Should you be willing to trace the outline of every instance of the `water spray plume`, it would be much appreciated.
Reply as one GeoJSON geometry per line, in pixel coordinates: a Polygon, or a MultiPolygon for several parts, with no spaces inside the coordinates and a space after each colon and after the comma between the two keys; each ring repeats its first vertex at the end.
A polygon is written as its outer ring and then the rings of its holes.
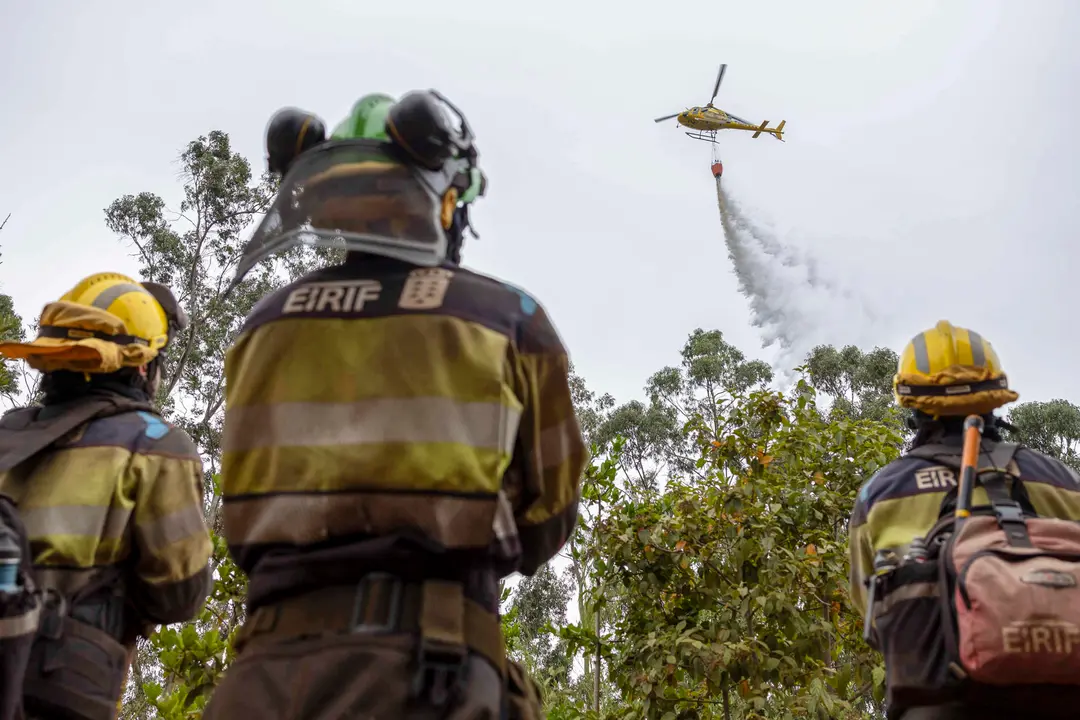
{"type": "MultiPolygon", "coordinates": [[[[780,242],[773,233],[751,221],[724,189],[720,175],[714,172],[721,220],[725,241],[738,283],[739,291],[749,300],[752,325],[761,331],[764,348],[777,344],[781,350],[774,364],[779,373],[788,376],[814,346],[826,342],[859,342],[865,337],[835,337],[835,328],[861,325],[864,330],[872,327],[877,318],[861,299],[834,281],[822,276],[814,259],[780,242]]],[[[720,160],[714,156],[714,164],[720,160]]]]}

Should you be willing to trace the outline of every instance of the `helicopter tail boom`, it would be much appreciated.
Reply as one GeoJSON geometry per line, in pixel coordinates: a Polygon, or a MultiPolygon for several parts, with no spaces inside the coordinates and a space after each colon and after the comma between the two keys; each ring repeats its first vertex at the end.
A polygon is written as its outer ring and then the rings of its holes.
{"type": "Polygon", "coordinates": [[[782,120],[777,127],[771,129],[767,127],[769,121],[765,119],[753,134],[751,138],[758,138],[763,132],[771,134],[779,140],[783,141],[782,137],[784,125],[786,124],[786,120],[782,120]]]}

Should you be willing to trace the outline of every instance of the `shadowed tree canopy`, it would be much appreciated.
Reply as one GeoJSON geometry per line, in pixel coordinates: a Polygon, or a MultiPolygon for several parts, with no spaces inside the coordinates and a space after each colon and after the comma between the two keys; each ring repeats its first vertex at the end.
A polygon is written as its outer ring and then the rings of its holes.
{"type": "Polygon", "coordinates": [[[603,424],[606,413],[615,405],[615,400],[611,395],[606,393],[599,397],[587,387],[586,380],[576,373],[573,363],[570,363],[569,380],[571,395],[582,431],[587,442],[591,444],[599,441],[598,433],[603,424]]]}
{"type": "Polygon", "coordinates": [[[898,355],[890,349],[878,347],[867,353],[852,345],[839,348],[829,345],[819,345],[811,351],[805,361],[808,382],[817,390],[831,397],[832,405],[830,412],[838,416],[894,421],[899,419],[900,412],[893,403],[892,381],[898,365],[898,355]]]}
{"type": "Polygon", "coordinates": [[[740,350],[726,341],[719,330],[706,331],[699,328],[691,333],[681,352],[681,365],[665,367],[652,375],[645,385],[647,402],[635,400],[605,410],[595,434],[595,440],[604,446],[619,436],[625,441],[620,458],[621,469],[639,492],[656,490],[658,478],[668,472],[696,473],[697,454],[686,432],[686,423],[693,422],[697,432],[704,432],[712,437],[723,432],[723,406],[729,396],[771,382],[773,375],[768,364],[758,360],[748,360],[740,350]]]}
{"type": "MultiPolygon", "coordinates": [[[[21,341],[25,339],[25,332],[22,318],[15,312],[13,299],[8,295],[0,293],[0,341],[21,341]]],[[[20,391],[19,381],[22,371],[16,364],[6,360],[0,360],[0,395],[13,402],[20,391]]]]}
{"type": "Polygon", "coordinates": [[[524,664],[531,675],[538,676],[547,683],[566,684],[570,678],[572,659],[568,655],[565,642],[551,632],[566,625],[568,605],[575,589],[571,573],[561,578],[548,563],[531,577],[523,577],[515,588],[507,618],[513,625],[512,638],[508,638],[508,650],[516,659],[524,664]]]}
{"type": "Polygon", "coordinates": [[[1011,435],[1013,440],[1021,442],[1050,455],[1080,470],[1080,408],[1064,399],[1055,399],[1047,402],[1029,402],[1020,404],[1010,410],[1007,420],[1017,428],[1011,435]]]}

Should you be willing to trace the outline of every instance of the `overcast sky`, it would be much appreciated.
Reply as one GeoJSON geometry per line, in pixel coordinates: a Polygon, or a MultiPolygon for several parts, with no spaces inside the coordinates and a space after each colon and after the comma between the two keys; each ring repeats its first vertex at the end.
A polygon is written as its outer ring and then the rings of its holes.
{"type": "MultiPolygon", "coordinates": [[[[214,128],[226,131],[259,171],[263,166],[262,136],[268,117],[281,106],[298,105],[319,113],[332,127],[361,94],[438,87],[465,111],[477,133],[491,189],[472,214],[482,239],[465,245],[465,264],[524,286],[547,307],[590,387],[629,400],[654,370],[674,362],[687,334],[697,327],[718,328],[749,355],[772,360],[739,292],[722,236],[707,146],[652,118],[708,102],[718,63],[730,64],[716,104],[751,121],[787,119],[786,144],[734,132],[722,134],[726,189],[755,223],[768,228],[847,292],[816,299],[801,345],[829,342],[900,347],[915,332],[943,318],[976,328],[994,343],[1024,401],[1064,396],[1080,403],[1080,334],[1075,331],[1079,158],[1075,113],[1080,109],[1080,4],[1070,0],[1027,2],[679,2],[375,2],[190,0],[183,3],[0,0],[0,164],[0,215],[13,214],[0,236],[0,287],[28,319],[89,272],[138,270],[128,248],[106,231],[103,210],[117,196],[151,190],[178,205],[177,156],[186,142],[214,128]]],[[[805,303],[797,287],[788,302],[805,303]]]]}

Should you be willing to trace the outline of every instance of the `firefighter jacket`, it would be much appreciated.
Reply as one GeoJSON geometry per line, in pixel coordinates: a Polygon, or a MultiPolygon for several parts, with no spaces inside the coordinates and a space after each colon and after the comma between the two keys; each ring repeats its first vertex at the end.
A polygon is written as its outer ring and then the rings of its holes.
{"type": "Polygon", "coordinates": [[[189,620],[196,615],[209,594],[211,542],[203,517],[203,469],[200,455],[188,434],[164,421],[148,403],[101,390],[66,402],[10,412],[0,424],[0,492],[16,501],[28,534],[37,584],[71,598],[100,581],[103,573],[114,573],[120,578],[135,625],[165,624],[189,620]]]}
{"type": "Polygon", "coordinates": [[[497,610],[497,584],[444,576],[473,571],[496,578],[518,571],[531,575],[563,546],[576,523],[581,477],[588,456],[570,396],[567,352],[543,308],[532,297],[507,284],[456,266],[422,268],[391,259],[362,256],[364,260],[315,271],[263,299],[252,312],[226,359],[226,402],[222,478],[225,535],[235,561],[249,576],[249,607],[316,586],[354,582],[364,573],[382,571],[463,581],[469,595],[492,610],[497,610]]]}
{"type": "MultiPolygon", "coordinates": [[[[866,580],[872,572],[875,553],[880,549],[891,548],[902,556],[913,539],[927,535],[936,522],[947,494],[957,488],[958,480],[956,472],[931,460],[905,455],[882,468],[860,489],[849,525],[850,595],[855,608],[865,617],[867,600],[866,580]]],[[[1020,487],[1012,489],[1013,497],[1022,503],[1029,502],[1033,510],[1041,516],[1080,521],[1080,475],[1063,463],[1031,448],[1020,447],[1014,457],[1011,471],[1016,472],[1022,481],[1020,487]]],[[[962,434],[947,434],[936,442],[955,447],[958,455],[962,447],[962,434]]],[[[976,486],[972,506],[987,505],[989,501],[983,488],[976,486]]]]}

